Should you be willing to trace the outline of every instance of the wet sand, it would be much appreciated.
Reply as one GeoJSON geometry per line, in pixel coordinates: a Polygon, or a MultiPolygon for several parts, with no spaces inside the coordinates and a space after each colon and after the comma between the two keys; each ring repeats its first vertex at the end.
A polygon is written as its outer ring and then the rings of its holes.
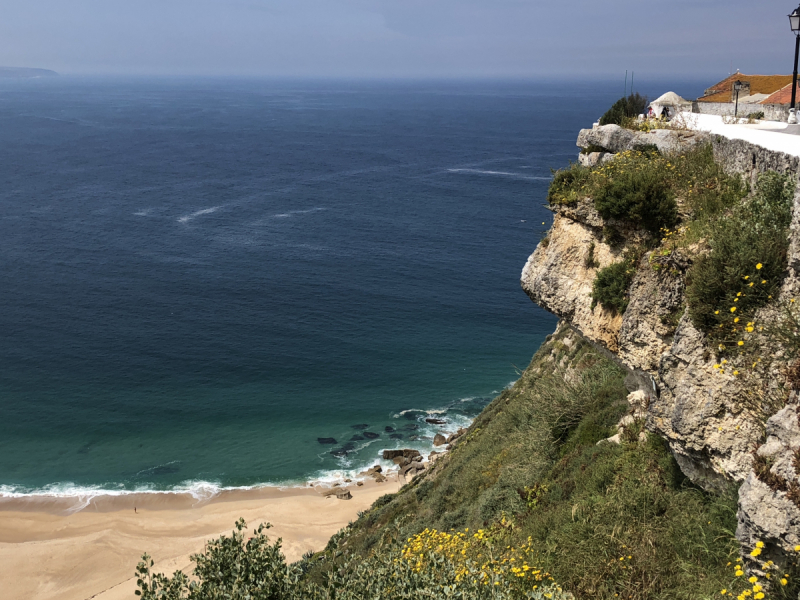
{"type": "Polygon", "coordinates": [[[0,588],[3,600],[110,600],[133,599],[136,588],[134,570],[143,552],[148,552],[155,561],[155,570],[172,574],[178,568],[189,574],[193,565],[188,556],[201,550],[206,540],[230,533],[236,520],[243,516],[251,531],[261,522],[271,522],[270,538],[283,538],[283,550],[289,562],[298,560],[306,551],[323,549],[330,536],[353,520],[383,494],[396,492],[402,484],[394,474],[383,484],[367,479],[362,487],[348,483],[353,497],[349,501],[321,495],[327,488],[269,488],[224,492],[209,500],[199,501],[187,494],[150,494],[96,497],[75,513],[75,500],[52,498],[0,499],[0,588]]]}

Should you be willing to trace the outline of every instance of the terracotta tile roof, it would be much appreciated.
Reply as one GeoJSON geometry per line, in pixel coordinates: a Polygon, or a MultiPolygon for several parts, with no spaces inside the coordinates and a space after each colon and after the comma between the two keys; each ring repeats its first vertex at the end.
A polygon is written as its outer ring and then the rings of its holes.
{"type": "MultiPolygon", "coordinates": [[[[791,96],[792,86],[790,82],[789,84],[760,102],[760,104],[791,104],[791,96]]],[[[800,91],[797,94],[797,99],[800,99],[800,91]]],[[[800,84],[797,89],[800,90],[800,84]]]]}
{"type": "Polygon", "coordinates": [[[772,94],[780,90],[786,86],[791,86],[792,80],[792,75],[747,75],[740,73],[735,73],[717,84],[706,90],[707,95],[698,99],[699,102],[730,102],[734,81],[739,80],[750,83],[750,94],[772,94]]]}

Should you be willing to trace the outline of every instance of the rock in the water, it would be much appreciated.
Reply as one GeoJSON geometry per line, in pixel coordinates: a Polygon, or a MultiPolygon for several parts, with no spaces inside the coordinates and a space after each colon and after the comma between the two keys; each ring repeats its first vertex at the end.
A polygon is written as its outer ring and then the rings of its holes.
{"type": "Polygon", "coordinates": [[[417,450],[411,449],[404,449],[403,452],[403,456],[414,459],[416,457],[420,457],[421,453],[417,450]]]}
{"type": "Polygon", "coordinates": [[[338,458],[346,457],[348,453],[347,449],[341,448],[338,448],[331,450],[330,454],[338,458]]]}
{"type": "Polygon", "coordinates": [[[323,445],[335,445],[337,442],[335,438],[318,438],[318,442],[323,445]]]}
{"type": "Polygon", "coordinates": [[[444,445],[447,443],[447,439],[444,435],[437,433],[433,441],[433,445],[437,447],[440,446],[444,445]]]}
{"type": "Polygon", "coordinates": [[[364,433],[363,431],[363,436],[368,439],[376,439],[380,437],[380,434],[372,432],[366,431],[364,433]]]}
{"type": "Polygon", "coordinates": [[[392,460],[399,456],[403,456],[404,450],[400,449],[394,450],[384,450],[381,457],[385,460],[392,460]]]}
{"type": "Polygon", "coordinates": [[[395,428],[391,426],[386,426],[384,430],[385,432],[390,433],[394,432],[395,430],[395,428]]]}
{"type": "Polygon", "coordinates": [[[368,428],[370,426],[367,424],[357,424],[350,426],[354,429],[359,430],[364,430],[368,428]]]}
{"type": "Polygon", "coordinates": [[[447,421],[442,419],[429,417],[425,419],[426,422],[430,424],[437,425],[443,425],[447,423],[447,421]]]}
{"type": "Polygon", "coordinates": [[[394,463],[395,464],[401,467],[402,467],[411,462],[411,459],[408,458],[403,456],[398,456],[392,459],[394,463]]]}
{"type": "Polygon", "coordinates": [[[383,468],[379,465],[374,465],[374,466],[370,468],[366,471],[364,473],[369,476],[373,476],[375,474],[381,473],[383,468]]]}
{"type": "Polygon", "coordinates": [[[355,442],[356,441],[362,441],[367,439],[360,435],[355,435],[351,437],[350,440],[351,441],[355,442]]]}
{"type": "Polygon", "coordinates": [[[392,433],[389,437],[391,438],[389,439],[401,440],[403,439],[403,435],[396,433],[392,433]]]}
{"type": "Polygon", "coordinates": [[[419,426],[415,423],[410,423],[405,425],[400,429],[405,430],[407,430],[412,431],[418,429],[419,426]]]}

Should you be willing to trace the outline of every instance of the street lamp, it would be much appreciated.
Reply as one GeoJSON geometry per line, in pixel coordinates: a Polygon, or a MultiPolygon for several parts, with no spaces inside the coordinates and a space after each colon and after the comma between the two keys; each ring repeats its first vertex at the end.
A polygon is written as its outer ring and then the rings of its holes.
{"type": "Polygon", "coordinates": [[[735,118],[738,118],[738,106],[739,96],[740,92],[743,87],[742,81],[738,80],[734,84],[734,88],[736,95],[735,114],[735,118]]]}
{"type": "Polygon", "coordinates": [[[796,41],[794,67],[792,89],[791,103],[788,121],[791,124],[797,124],[796,105],[796,93],[798,73],[798,56],[800,53],[800,6],[789,15],[791,30],[796,36],[796,41]]]}

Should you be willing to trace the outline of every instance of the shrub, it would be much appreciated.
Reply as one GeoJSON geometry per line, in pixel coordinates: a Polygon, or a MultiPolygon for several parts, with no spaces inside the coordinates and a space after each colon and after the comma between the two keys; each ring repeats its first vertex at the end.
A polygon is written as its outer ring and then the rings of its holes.
{"type": "Polygon", "coordinates": [[[617,248],[624,244],[625,239],[621,232],[616,228],[612,226],[607,225],[604,226],[602,231],[603,239],[607,244],[613,248],[617,248]]]}
{"type": "Polygon", "coordinates": [[[599,303],[602,307],[615,313],[624,313],[628,303],[628,292],[635,273],[635,267],[630,260],[624,260],[602,269],[598,272],[593,283],[592,296],[592,309],[599,303]]]}
{"type": "Polygon", "coordinates": [[[711,252],[697,260],[687,275],[687,297],[691,319],[697,328],[708,333],[715,331],[729,316],[734,307],[738,316],[746,317],[768,302],[779,288],[785,270],[788,245],[788,228],[791,218],[791,205],[795,187],[791,177],[771,172],[763,175],[759,178],[755,194],[712,225],[710,239],[711,252]],[[749,276],[759,264],[758,281],[745,282],[744,278],[749,276]]]}
{"type": "MultiPolygon", "coordinates": [[[[137,567],[138,589],[135,594],[145,600],[351,600],[370,598],[405,600],[409,598],[499,600],[573,600],[572,595],[564,592],[547,572],[535,565],[535,553],[529,543],[519,548],[496,543],[506,538],[502,523],[493,530],[479,530],[471,535],[467,531],[450,533],[427,529],[401,544],[390,535],[396,527],[389,526],[375,552],[369,558],[350,557],[329,573],[325,584],[320,585],[303,577],[302,564],[287,565],[280,551],[280,540],[272,544],[261,526],[248,541],[244,541],[245,522],[240,519],[233,534],[209,542],[204,552],[191,556],[196,564],[193,581],[179,570],[171,577],[151,572],[152,560],[146,554],[137,567]]],[[[347,543],[347,533],[339,536],[341,542],[347,543]]]]}
{"type": "Polygon", "coordinates": [[[550,204],[570,204],[575,202],[580,199],[580,194],[582,189],[588,182],[591,173],[590,169],[581,166],[577,164],[573,164],[569,169],[554,172],[554,178],[549,187],[547,199],[550,204]]]}
{"type": "Polygon", "coordinates": [[[596,246],[594,242],[591,242],[584,260],[584,265],[586,269],[590,269],[597,268],[599,265],[595,257],[595,252],[596,246]]]}
{"type": "Polygon", "coordinates": [[[595,194],[594,201],[595,207],[604,219],[624,220],[643,228],[655,236],[661,229],[674,227],[678,219],[677,204],[673,193],[666,184],[661,174],[651,169],[624,171],[612,179],[595,194]]]}
{"type": "Polygon", "coordinates": [[[626,118],[633,118],[643,113],[648,102],[646,97],[641,96],[638,92],[619,99],[612,106],[600,119],[600,125],[606,125],[611,124],[622,125],[626,118]]]}

